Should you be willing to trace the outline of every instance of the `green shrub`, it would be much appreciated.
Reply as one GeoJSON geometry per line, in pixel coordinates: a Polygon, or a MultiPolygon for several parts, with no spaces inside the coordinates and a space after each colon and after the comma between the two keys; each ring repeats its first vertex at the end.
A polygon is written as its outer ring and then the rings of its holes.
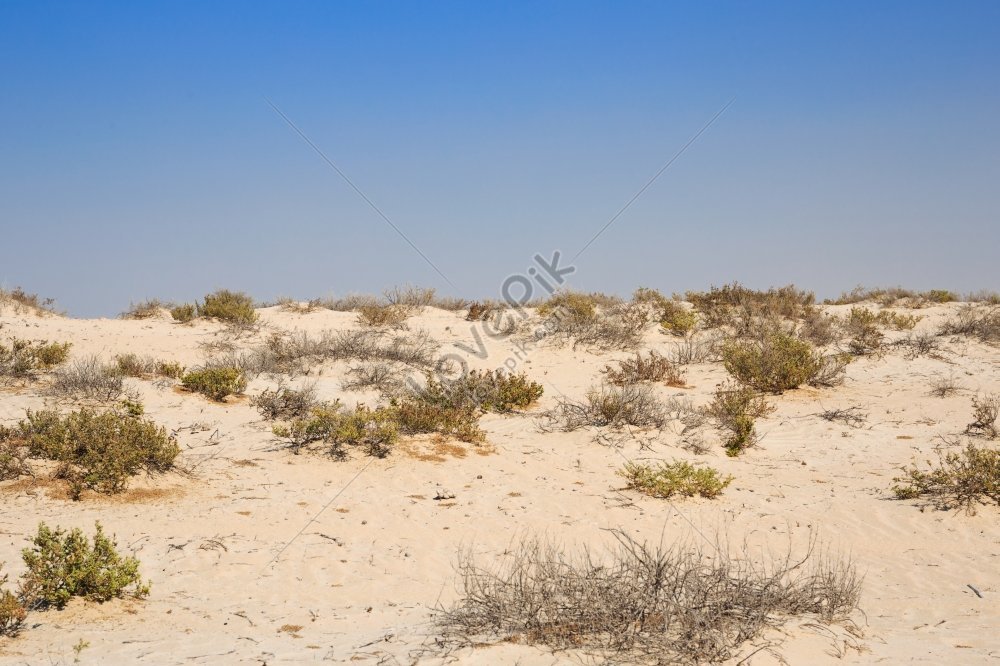
{"type": "Polygon", "coordinates": [[[197,309],[195,305],[191,304],[180,304],[170,308],[170,313],[173,319],[181,323],[186,323],[192,321],[197,315],[197,309]]]}
{"type": "Polygon", "coordinates": [[[747,386],[724,385],[716,391],[712,402],[705,409],[705,414],[714,420],[719,428],[729,432],[725,446],[728,455],[735,456],[756,443],[757,439],[755,424],[756,419],[763,417],[773,412],[774,408],[767,402],[766,398],[747,386]]]}
{"type": "Polygon", "coordinates": [[[39,371],[48,370],[63,363],[67,360],[71,343],[49,343],[45,341],[35,341],[12,338],[7,345],[0,344],[0,377],[27,378],[39,371]]]}
{"type": "Polygon", "coordinates": [[[177,362],[161,361],[156,361],[154,370],[155,374],[173,379],[180,379],[184,374],[185,369],[184,366],[177,362]]]}
{"type": "Polygon", "coordinates": [[[139,561],[133,557],[122,557],[117,551],[117,545],[113,539],[105,536],[101,525],[97,522],[92,544],[80,529],[74,529],[68,532],[58,527],[53,530],[40,522],[32,547],[21,551],[28,569],[21,584],[32,607],[64,607],[72,597],[80,597],[99,602],[130,596],[141,598],[149,595],[149,584],[143,582],[139,573],[139,561]]]}
{"type": "Polygon", "coordinates": [[[54,410],[27,411],[26,420],[21,421],[8,438],[8,446],[25,447],[28,457],[60,462],[55,476],[69,481],[73,497],[78,498],[85,487],[104,493],[117,493],[126,490],[129,478],[143,471],[150,473],[166,471],[171,468],[180,450],[175,440],[167,434],[165,429],[150,421],[141,419],[141,405],[123,402],[123,410],[100,412],[85,408],[62,416],[54,410]]]}
{"type": "Polygon", "coordinates": [[[936,303],[946,303],[959,300],[958,295],[949,290],[933,289],[925,293],[926,300],[936,303]]]}
{"type": "Polygon", "coordinates": [[[503,413],[511,412],[515,409],[525,409],[543,395],[543,388],[539,383],[529,380],[524,373],[514,374],[498,370],[482,371],[474,370],[453,381],[441,382],[428,373],[426,387],[413,392],[412,397],[417,400],[457,409],[479,408],[485,411],[503,413]]]}
{"type": "Polygon", "coordinates": [[[628,463],[617,473],[628,482],[627,488],[658,498],[668,498],[674,495],[690,497],[697,495],[707,498],[717,497],[734,479],[730,476],[722,477],[717,470],[706,467],[696,467],[686,462],[681,461],[669,464],[661,463],[655,467],[645,464],[628,463]]]}
{"type": "Polygon", "coordinates": [[[247,385],[247,381],[240,369],[233,367],[212,367],[189,372],[181,378],[182,385],[188,390],[200,393],[214,400],[222,402],[229,395],[242,394],[247,385]]]}
{"type": "Polygon", "coordinates": [[[15,312],[20,313],[26,310],[41,315],[55,312],[54,305],[55,301],[51,298],[41,298],[37,294],[26,292],[20,287],[15,287],[11,292],[0,288],[0,306],[11,304],[15,307],[15,312]]]}
{"type": "Polygon", "coordinates": [[[644,358],[639,352],[633,357],[618,361],[618,367],[606,366],[602,371],[606,376],[608,382],[617,386],[623,386],[646,381],[651,382],[662,382],[669,386],[678,387],[685,386],[683,374],[679,367],[662,355],[655,351],[650,351],[648,358],[644,358]]]}
{"type": "Polygon", "coordinates": [[[399,434],[399,425],[392,410],[385,408],[371,409],[361,404],[352,411],[345,410],[338,402],[313,408],[308,417],[296,419],[286,426],[275,426],[272,431],[277,436],[288,440],[291,448],[296,451],[315,443],[323,443],[333,457],[342,458],[346,456],[346,446],[362,446],[366,454],[380,458],[388,455],[399,434]]]}
{"type": "Polygon", "coordinates": [[[772,319],[777,318],[796,319],[801,317],[805,309],[815,303],[814,293],[800,290],[791,285],[764,291],[752,290],[735,282],[721,287],[711,287],[709,292],[687,292],[684,297],[694,305],[695,310],[702,314],[706,328],[713,328],[737,324],[739,320],[746,322],[754,318],[772,319]]]}
{"type": "Polygon", "coordinates": [[[546,301],[538,306],[537,311],[540,316],[547,317],[554,314],[572,321],[586,321],[595,317],[597,312],[597,305],[599,298],[589,294],[566,291],[555,294],[546,301]]]}
{"type": "Polygon", "coordinates": [[[809,343],[790,334],[775,330],[767,332],[752,340],[731,340],[722,347],[723,365],[738,381],[759,391],[778,393],[797,387],[814,379],[824,367],[822,355],[816,354],[809,343]]]}
{"type": "Polygon", "coordinates": [[[963,450],[939,455],[938,467],[923,471],[915,465],[903,470],[905,476],[894,478],[895,485],[891,488],[897,499],[925,498],[933,505],[940,509],[947,509],[956,506],[963,507],[968,513],[974,513],[976,504],[986,504],[990,501],[1000,505],[1000,450],[977,446],[969,441],[963,450]]]}
{"type": "MultiPolygon", "coordinates": [[[[27,616],[27,609],[18,595],[5,589],[9,577],[3,573],[0,577],[0,636],[13,635],[18,632],[27,616]]],[[[2,563],[0,563],[0,570],[2,570],[2,563]]]]}
{"type": "Polygon", "coordinates": [[[258,318],[253,299],[245,293],[222,289],[205,296],[202,302],[197,305],[197,313],[199,317],[214,318],[234,325],[247,326],[256,322],[258,318]]]}

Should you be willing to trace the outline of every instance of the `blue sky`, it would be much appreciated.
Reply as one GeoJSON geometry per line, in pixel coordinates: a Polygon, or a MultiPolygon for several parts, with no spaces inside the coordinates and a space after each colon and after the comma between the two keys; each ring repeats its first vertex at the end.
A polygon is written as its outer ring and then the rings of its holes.
{"type": "Polygon", "coordinates": [[[793,282],[827,297],[861,284],[958,289],[1000,288],[997,253],[1000,241],[1000,3],[843,2],[833,3],[310,3],[59,3],[2,1],[0,5],[0,284],[50,295],[72,315],[111,315],[144,298],[190,300],[219,287],[246,290],[259,299],[373,292],[405,281],[468,297],[495,297],[505,276],[526,270],[534,253],[573,255],[731,98],[733,105],[576,261],[573,287],[627,294],[640,284],[675,292],[738,280],[756,288],[793,282]],[[452,288],[267,105],[272,101],[448,276],[452,288]]]}

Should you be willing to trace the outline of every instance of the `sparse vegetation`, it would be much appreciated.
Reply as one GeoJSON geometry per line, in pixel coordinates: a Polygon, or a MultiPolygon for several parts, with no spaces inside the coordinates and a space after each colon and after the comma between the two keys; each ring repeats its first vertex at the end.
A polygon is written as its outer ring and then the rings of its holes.
{"type": "Polygon", "coordinates": [[[79,360],[55,372],[51,384],[46,388],[49,394],[60,398],[77,400],[86,399],[101,402],[114,402],[122,399],[135,397],[128,391],[124,381],[124,376],[116,364],[106,364],[96,356],[91,356],[79,360]]]}
{"type": "Polygon", "coordinates": [[[724,444],[728,455],[735,456],[757,443],[756,420],[769,414],[775,410],[767,401],[765,397],[747,386],[724,385],[715,392],[713,400],[705,409],[705,414],[715,422],[717,427],[730,433],[724,444]]]}
{"type": "Polygon", "coordinates": [[[648,357],[643,357],[639,352],[632,357],[618,361],[618,367],[606,366],[602,371],[606,376],[608,382],[617,386],[622,386],[644,382],[661,382],[669,386],[678,387],[685,386],[684,376],[681,370],[668,359],[655,351],[650,351],[648,357]]]}
{"type": "Polygon", "coordinates": [[[316,394],[315,385],[311,384],[298,389],[294,389],[281,385],[274,389],[266,389],[249,400],[251,406],[256,407],[261,416],[268,420],[306,418],[314,408],[320,404],[316,394]]]}
{"type": "Polygon", "coordinates": [[[840,422],[852,428],[858,428],[862,426],[866,423],[868,414],[862,411],[860,407],[856,406],[846,408],[825,410],[817,415],[826,420],[832,422],[840,422]]]}
{"type": "Polygon", "coordinates": [[[815,296],[810,292],[797,289],[792,285],[761,291],[753,290],[734,282],[721,288],[712,286],[708,292],[687,292],[684,297],[694,305],[695,310],[702,314],[703,325],[707,328],[717,328],[727,326],[735,327],[741,335],[754,319],[797,319],[802,317],[806,309],[814,304],[815,296]]]}
{"type": "Polygon", "coordinates": [[[938,335],[959,335],[974,338],[982,342],[991,344],[1000,342],[1000,307],[994,304],[986,306],[966,305],[959,310],[955,317],[945,322],[938,331],[938,335]]]}
{"type": "Polygon", "coordinates": [[[962,387],[955,378],[950,376],[940,376],[933,378],[930,382],[930,389],[929,394],[941,398],[945,398],[958,392],[962,387]]]}
{"type": "Polygon", "coordinates": [[[874,288],[870,289],[859,286],[849,292],[843,293],[838,299],[825,301],[827,303],[837,305],[851,305],[864,302],[873,302],[885,307],[898,305],[903,307],[918,308],[923,307],[929,303],[936,304],[945,303],[958,300],[958,296],[949,290],[935,289],[924,292],[919,292],[898,287],[890,288],[874,288]]]}
{"type": "Polygon", "coordinates": [[[296,453],[305,448],[320,444],[326,448],[326,452],[337,458],[344,458],[347,454],[347,447],[361,446],[366,454],[380,458],[388,455],[399,434],[399,426],[392,411],[384,408],[372,409],[360,404],[352,411],[344,409],[338,402],[313,408],[308,417],[296,419],[287,425],[275,426],[273,431],[276,436],[288,440],[289,445],[296,453]]]}
{"type": "Polygon", "coordinates": [[[694,311],[686,308],[675,299],[669,299],[655,289],[641,287],[634,292],[632,299],[634,303],[646,304],[651,310],[651,318],[659,323],[666,333],[681,336],[688,335],[697,327],[698,319],[694,311]]]}
{"type": "Polygon", "coordinates": [[[617,473],[627,480],[627,488],[658,498],[669,498],[675,495],[688,497],[699,496],[710,499],[718,496],[734,479],[730,476],[721,476],[717,470],[709,467],[697,467],[686,462],[680,461],[668,464],[663,462],[656,466],[629,462],[617,473]]]}
{"type": "Polygon", "coordinates": [[[202,302],[197,304],[197,316],[207,318],[213,318],[237,326],[249,326],[255,323],[258,318],[253,299],[245,293],[222,289],[205,296],[202,302]]]}
{"type": "Polygon", "coordinates": [[[169,309],[171,316],[175,321],[182,323],[187,323],[193,321],[197,315],[197,307],[193,304],[181,304],[170,307],[169,309]]]}
{"type": "Polygon", "coordinates": [[[54,305],[55,301],[51,298],[40,298],[37,294],[25,292],[21,287],[16,287],[11,291],[0,289],[0,306],[12,306],[16,313],[21,313],[26,311],[38,314],[47,314],[55,312],[54,305]]]}
{"type": "Polygon", "coordinates": [[[969,423],[966,429],[966,433],[993,439],[1000,436],[997,421],[1000,414],[1000,394],[985,394],[987,395],[974,397],[972,401],[973,411],[973,421],[969,423]]]}
{"type": "Polygon", "coordinates": [[[460,597],[453,607],[440,611],[438,622],[446,645],[474,645],[499,641],[523,642],[558,649],[572,648],[598,651],[597,657],[616,663],[720,663],[734,656],[741,645],[795,617],[810,616],[823,623],[846,619],[857,607],[862,583],[849,560],[814,557],[812,544],[803,557],[763,558],[747,549],[732,557],[723,543],[710,551],[686,544],[651,547],[617,531],[618,549],[597,558],[589,548],[574,556],[556,545],[527,538],[508,552],[498,565],[483,567],[468,554],[459,559],[460,597]]]}
{"type": "Polygon", "coordinates": [[[466,317],[466,321],[486,321],[496,313],[502,310],[502,306],[498,303],[491,301],[475,301],[469,305],[466,317]]]}
{"type": "Polygon", "coordinates": [[[636,384],[619,387],[603,385],[589,390],[583,401],[575,401],[565,398],[560,400],[556,407],[542,415],[541,426],[543,430],[552,430],[556,429],[568,432],[587,427],[602,427],[621,428],[628,426],[643,428],[662,428],[667,420],[667,415],[663,405],[656,399],[649,386],[636,384]]]}
{"type": "Polygon", "coordinates": [[[374,389],[385,395],[394,395],[400,391],[403,385],[402,373],[391,363],[377,361],[375,362],[366,362],[348,369],[349,379],[342,384],[342,389],[355,391],[369,389],[374,389]]]}
{"type": "Polygon", "coordinates": [[[165,429],[143,418],[141,405],[124,402],[120,409],[97,411],[86,408],[64,415],[52,410],[28,411],[25,418],[17,426],[0,431],[0,458],[7,454],[9,471],[18,474],[31,473],[25,462],[30,459],[48,460],[58,463],[53,476],[69,482],[72,497],[77,500],[84,489],[91,489],[101,493],[112,494],[124,491],[130,478],[143,471],[152,474],[169,470],[180,450],[175,440],[166,433],[165,429]]]}
{"type": "Polygon", "coordinates": [[[409,309],[416,309],[432,305],[435,301],[435,290],[432,288],[423,288],[410,285],[392,287],[382,293],[387,303],[393,306],[409,309]]]}
{"type": "Polygon", "coordinates": [[[151,299],[135,304],[130,304],[129,309],[124,312],[120,315],[122,319],[143,320],[158,316],[162,310],[171,308],[169,304],[164,303],[157,299],[151,299]]]}
{"type": "Polygon", "coordinates": [[[939,454],[938,466],[933,467],[931,462],[927,460],[928,470],[924,471],[915,465],[903,469],[904,476],[895,478],[892,490],[897,499],[923,499],[936,508],[945,510],[955,507],[962,507],[969,513],[975,513],[976,504],[1000,503],[1000,449],[981,447],[969,442],[964,449],[939,454]]]}
{"type": "Polygon", "coordinates": [[[5,345],[0,342],[0,380],[5,378],[22,379],[33,377],[37,372],[49,370],[63,363],[67,360],[71,343],[49,343],[45,341],[36,341],[13,338],[5,345]]]}
{"type": "Polygon", "coordinates": [[[825,358],[813,349],[809,343],[792,335],[778,330],[771,330],[751,339],[741,339],[731,340],[723,345],[722,356],[725,367],[738,381],[759,391],[774,393],[780,393],[807,383],[819,385],[833,385],[840,381],[846,363],[845,359],[838,357],[825,358]]]}
{"type": "Polygon", "coordinates": [[[562,342],[572,340],[574,346],[590,347],[601,350],[620,349],[634,349],[641,343],[642,335],[649,318],[649,309],[640,303],[624,303],[619,299],[599,294],[582,294],[574,292],[559,292],[537,307],[537,311],[542,318],[541,327],[534,331],[534,338],[562,342]]]}
{"type": "Polygon", "coordinates": [[[241,370],[235,367],[207,367],[202,369],[187,372],[181,379],[182,386],[188,390],[202,394],[216,401],[223,402],[228,395],[240,395],[246,390],[247,380],[241,370]]]}
{"type": "Polygon", "coordinates": [[[412,314],[411,308],[402,305],[392,304],[366,304],[358,307],[358,322],[363,325],[375,328],[405,328],[405,322],[412,314]]]}
{"type": "Polygon", "coordinates": [[[473,370],[454,380],[441,382],[432,375],[427,375],[425,386],[412,391],[412,397],[417,400],[446,407],[466,409],[480,409],[484,411],[503,413],[526,408],[539,399],[543,393],[543,388],[539,383],[529,380],[524,373],[515,374],[497,370],[481,371],[473,370]]]}
{"type": "Polygon", "coordinates": [[[140,562],[135,557],[124,557],[118,553],[114,539],[106,536],[100,523],[96,524],[92,543],[80,529],[74,529],[68,532],[58,527],[51,529],[44,523],[40,523],[31,547],[23,550],[23,559],[28,568],[22,580],[24,595],[32,608],[63,608],[72,597],[81,597],[97,602],[130,596],[137,598],[149,596],[149,584],[143,582],[139,573],[140,562]]]}

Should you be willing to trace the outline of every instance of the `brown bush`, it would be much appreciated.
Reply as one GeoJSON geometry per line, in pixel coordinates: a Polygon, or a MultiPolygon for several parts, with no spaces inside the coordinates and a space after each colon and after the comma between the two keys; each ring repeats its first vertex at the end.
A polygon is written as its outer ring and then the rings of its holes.
{"type": "Polygon", "coordinates": [[[646,381],[651,382],[664,383],[669,386],[678,387],[684,387],[685,383],[682,371],[668,359],[655,351],[650,351],[648,357],[643,357],[639,352],[633,357],[618,361],[618,367],[606,366],[602,371],[606,376],[608,382],[617,386],[623,386],[646,381]]]}

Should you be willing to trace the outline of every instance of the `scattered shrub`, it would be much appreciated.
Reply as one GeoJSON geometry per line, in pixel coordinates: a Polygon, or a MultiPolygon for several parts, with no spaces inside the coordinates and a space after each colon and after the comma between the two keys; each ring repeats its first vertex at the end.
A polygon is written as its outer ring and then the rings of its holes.
{"type": "Polygon", "coordinates": [[[967,427],[965,431],[969,434],[982,436],[995,439],[999,435],[997,420],[1000,413],[1000,394],[988,394],[982,397],[978,396],[973,398],[973,420],[967,427]]]}
{"type": "Polygon", "coordinates": [[[38,314],[54,313],[54,299],[50,298],[41,298],[36,294],[26,292],[20,287],[15,287],[11,292],[0,288],[0,306],[7,305],[11,305],[15,308],[15,312],[20,313],[26,310],[38,314]]]}
{"type": "Polygon", "coordinates": [[[960,335],[977,339],[985,343],[995,343],[1000,341],[1000,307],[995,306],[977,306],[967,305],[959,310],[955,317],[945,322],[939,329],[938,335],[960,335]]]}
{"type": "Polygon", "coordinates": [[[717,470],[706,467],[696,467],[686,462],[681,461],[669,464],[661,463],[656,467],[645,464],[628,463],[617,473],[628,482],[627,488],[658,498],[668,498],[674,495],[681,495],[687,497],[699,496],[710,499],[718,496],[734,479],[730,476],[722,477],[717,470]]]}
{"type": "Polygon", "coordinates": [[[725,442],[725,447],[728,455],[735,456],[756,443],[757,439],[755,420],[773,412],[774,408],[769,404],[764,396],[745,386],[724,385],[715,392],[713,400],[705,409],[706,416],[711,417],[719,428],[730,433],[725,442]]]}
{"type": "Polygon", "coordinates": [[[227,396],[242,394],[246,388],[247,381],[243,373],[236,367],[209,367],[189,372],[180,379],[183,387],[191,391],[200,393],[216,401],[224,401],[227,396]]]}
{"type": "Polygon", "coordinates": [[[303,418],[309,415],[312,409],[319,404],[314,385],[308,385],[298,389],[292,389],[285,386],[278,386],[275,390],[267,389],[250,399],[250,405],[256,407],[261,415],[268,420],[303,418]]]}
{"type": "Polygon", "coordinates": [[[351,378],[342,383],[342,389],[355,391],[369,389],[374,389],[385,395],[393,395],[399,392],[403,385],[401,374],[392,364],[383,362],[367,362],[349,369],[347,374],[351,378]]]}
{"type": "Polygon", "coordinates": [[[568,291],[555,293],[546,301],[537,307],[538,314],[545,317],[558,313],[560,318],[575,322],[581,322],[589,320],[595,317],[597,313],[597,304],[599,299],[593,295],[568,291]]]}
{"type": "Polygon", "coordinates": [[[841,338],[837,318],[825,314],[815,307],[808,307],[803,311],[802,324],[799,335],[804,339],[817,346],[825,346],[836,342],[841,338]]]}
{"type": "Polygon", "coordinates": [[[411,316],[411,309],[404,306],[392,304],[373,304],[369,305],[361,305],[358,310],[358,322],[363,325],[378,328],[404,328],[406,319],[411,316]]]}
{"type": "Polygon", "coordinates": [[[617,349],[633,349],[639,345],[649,316],[648,310],[643,304],[614,302],[610,297],[565,292],[556,295],[536,309],[543,317],[542,326],[533,333],[536,340],[547,339],[557,342],[572,340],[574,348],[580,345],[602,350],[617,349]],[[609,302],[598,310],[598,303],[604,303],[603,298],[609,302]]]}
{"type": "Polygon", "coordinates": [[[543,430],[559,429],[567,432],[590,426],[620,428],[627,426],[646,428],[662,428],[668,419],[663,405],[656,399],[649,386],[632,384],[620,387],[603,385],[589,390],[584,400],[579,402],[564,398],[560,400],[556,407],[542,415],[541,426],[543,430]]]}
{"type": "Polygon", "coordinates": [[[515,374],[497,370],[483,371],[473,370],[454,380],[441,382],[428,374],[426,386],[412,391],[413,399],[447,407],[467,409],[481,409],[485,411],[504,413],[519,409],[524,409],[539,399],[543,393],[543,388],[539,383],[529,380],[524,373],[515,374]]]}
{"type": "Polygon", "coordinates": [[[115,356],[114,362],[117,372],[124,376],[140,378],[152,374],[156,366],[154,360],[148,357],[143,358],[133,353],[115,356]]]}
{"type": "Polygon", "coordinates": [[[140,562],[135,557],[124,557],[119,554],[114,539],[105,536],[101,524],[96,522],[93,544],[80,529],[74,529],[68,532],[58,527],[51,529],[44,523],[40,523],[31,547],[23,550],[23,559],[28,568],[23,580],[23,588],[33,607],[64,607],[72,597],[81,597],[98,602],[129,596],[141,598],[149,595],[149,584],[143,582],[139,573],[140,562]]]}
{"type": "Polygon", "coordinates": [[[945,398],[958,392],[962,388],[953,376],[944,377],[941,376],[933,378],[930,382],[930,389],[929,394],[941,398],[945,398]]]}
{"type": "Polygon", "coordinates": [[[437,616],[443,647],[482,645],[498,641],[544,645],[553,649],[600,650],[599,655],[612,663],[721,663],[735,657],[741,646],[794,617],[811,616],[824,623],[844,620],[857,608],[862,584],[850,561],[814,556],[814,545],[801,557],[765,557],[747,547],[733,557],[724,543],[709,550],[683,543],[655,548],[636,541],[621,531],[614,532],[618,549],[598,557],[589,548],[573,556],[558,546],[529,538],[507,551],[499,563],[484,567],[467,554],[458,561],[460,600],[437,616]]]}
{"type": "Polygon", "coordinates": [[[832,422],[841,422],[850,427],[857,428],[863,426],[866,422],[868,415],[862,411],[860,407],[856,406],[846,408],[826,410],[818,414],[822,419],[832,422]]]}
{"type": "Polygon", "coordinates": [[[142,320],[158,316],[163,309],[168,309],[168,305],[156,299],[152,299],[136,304],[130,304],[130,308],[120,315],[122,319],[142,320]]]}
{"type": "MultiPolygon", "coordinates": [[[[915,465],[903,469],[904,476],[895,478],[892,489],[897,499],[925,498],[930,504],[940,509],[962,507],[969,513],[975,513],[975,504],[986,504],[990,501],[1000,505],[1000,450],[977,446],[970,442],[959,452],[939,453],[938,467],[923,471],[915,465]]],[[[933,464],[927,460],[928,467],[933,464]]]]}
{"type": "Polygon", "coordinates": [[[694,330],[697,324],[697,316],[694,311],[687,309],[674,299],[669,299],[655,289],[641,287],[633,293],[633,302],[647,305],[651,310],[651,318],[659,323],[666,332],[676,335],[686,335],[694,330]]]}
{"type": "Polygon", "coordinates": [[[327,447],[327,453],[340,459],[346,456],[346,446],[362,446],[367,454],[379,458],[387,456],[399,436],[399,425],[392,410],[381,408],[373,410],[361,404],[352,411],[345,410],[338,402],[313,408],[308,417],[296,419],[286,426],[275,426],[273,432],[277,436],[288,440],[290,448],[297,452],[316,443],[321,443],[327,447]]]}
{"type": "Polygon", "coordinates": [[[2,574],[2,563],[0,563],[0,637],[17,634],[27,617],[27,611],[21,597],[5,588],[8,581],[8,574],[2,574]]]}
{"type": "Polygon", "coordinates": [[[352,294],[345,297],[337,299],[332,298],[316,299],[320,306],[333,311],[344,312],[356,311],[365,305],[374,305],[378,302],[375,296],[359,294],[352,294]]]}
{"type": "Polygon", "coordinates": [[[655,351],[650,351],[647,359],[638,353],[633,357],[619,361],[617,369],[607,365],[602,371],[606,376],[609,383],[619,386],[634,384],[645,381],[652,382],[662,382],[669,386],[678,387],[685,386],[683,374],[678,367],[668,359],[655,351]]]}
{"type": "Polygon", "coordinates": [[[195,319],[197,315],[197,309],[195,305],[191,304],[180,304],[170,308],[170,313],[173,319],[181,323],[187,323],[195,319]]]}
{"type": "Polygon", "coordinates": [[[474,407],[454,406],[430,402],[421,399],[406,398],[393,401],[388,409],[392,419],[397,423],[400,433],[410,435],[437,433],[469,443],[479,443],[485,441],[485,433],[479,428],[477,411],[474,407]]]}
{"type": "Polygon", "coordinates": [[[435,290],[432,288],[424,288],[407,285],[401,286],[397,286],[383,292],[383,294],[388,304],[403,308],[420,308],[432,305],[435,299],[435,290]]]}
{"type": "Polygon", "coordinates": [[[197,304],[197,313],[198,317],[214,318],[238,326],[248,326],[253,324],[258,320],[258,315],[254,307],[253,299],[245,293],[222,289],[205,296],[202,303],[197,304]]]}
{"type": "Polygon", "coordinates": [[[77,361],[55,372],[52,381],[47,390],[53,396],[71,399],[88,399],[103,402],[112,402],[120,400],[124,397],[131,397],[125,386],[123,375],[116,365],[105,364],[95,355],[77,361]]]}
{"type": "Polygon", "coordinates": [[[716,338],[704,339],[699,339],[689,336],[682,341],[674,344],[673,362],[678,365],[687,365],[719,361],[719,342],[716,338]]]}
{"type": "Polygon", "coordinates": [[[488,319],[503,308],[500,304],[490,301],[483,302],[477,301],[470,304],[468,310],[466,317],[466,321],[484,321],[488,319]]]}
{"type": "Polygon", "coordinates": [[[732,340],[724,344],[722,351],[723,362],[727,371],[743,384],[763,392],[780,393],[820,378],[826,384],[836,380],[837,374],[843,371],[844,364],[830,366],[821,355],[814,351],[809,343],[790,334],[775,330],[749,340],[732,340]]]}
{"type": "Polygon", "coordinates": [[[704,325],[709,328],[737,325],[741,320],[744,324],[756,318],[773,319],[777,318],[794,319],[801,317],[805,309],[815,303],[815,296],[810,292],[799,290],[792,285],[762,291],[752,290],[736,282],[719,288],[712,286],[709,292],[686,292],[685,297],[703,317],[704,325]]]}
{"type": "Polygon", "coordinates": [[[37,372],[51,369],[63,363],[67,360],[71,343],[49,343],[45,341],[35,341],[12,338],[7,345],[0,344],[0,378],[30,378],[37,372]]]}
{"type": "Polygon", "coordinates": [[[25,418],[7,436],[7,447],[23,447],[25,457],[55,461],[60,464],[54,475],[69,482],[73,498],[78,499],[85,487],[108,495],[126,490],[130,478],[140,472],[155,473],[169,470],[180,450],[174,439],[155,423],[141,418],[142,408],[134,403],[123,403],[122,409],[100,412],[86,408],[62,416],[54,410],[28,411],[25,418]]]}
{"type": "Polygon", "coordinates": [[[176,362],[162,361],[155,361],[154,371],[156,375],[173,379],[179,379],[183,376],[185,369],[180,363],[176,362]]]}

